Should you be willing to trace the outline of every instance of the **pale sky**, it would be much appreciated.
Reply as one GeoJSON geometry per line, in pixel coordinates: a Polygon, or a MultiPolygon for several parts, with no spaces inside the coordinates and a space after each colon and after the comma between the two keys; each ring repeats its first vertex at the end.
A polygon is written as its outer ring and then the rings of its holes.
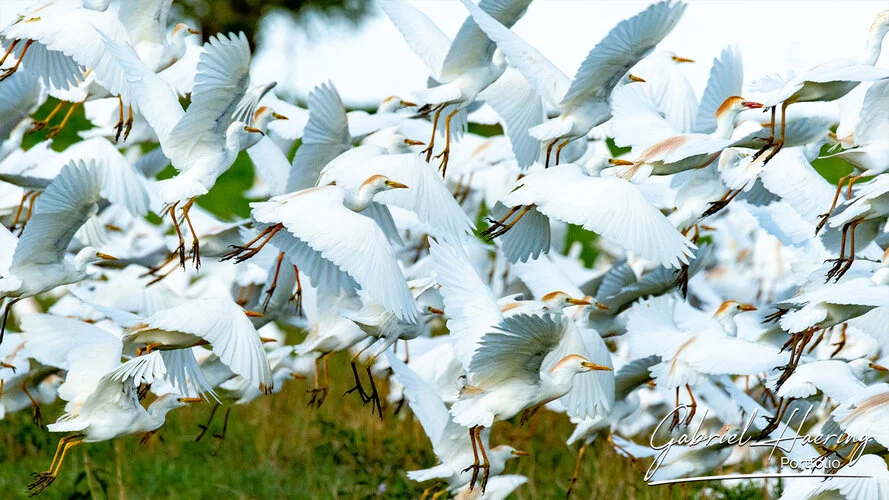
{"type": "MultiPolygon", "coordinates": [[[[867,31],[876,14],[889,7],[888,1],[767,1],[689,0],[689,6],[677,27],[658,47],[697,61],[683,68],[699,95],[705,84],[712,60],[727,44],[738,44],[744,58],[746,83],[750,82],[765,74],[797,66],[804,69],[831,58],[856,56],[864,47],[867,31]]],[[[262,45],[270,51],[258,55],[256,70],[264,78],[279,80],[278,91],[303,96],[315,85],[327,79],[332,80],[348,104],[372,104],[389,95],[407,95],[412,90],[424,87],[428,72],[423,64],[408,48],[400,34],[380,10],[374,17],[364,21],[357,31],[345,25],[328,25],[315,20],[298,27],[287,20],[270,20],[265,29],[270,35],[262,45]]],[[[524,16],[514,27],[515,31],[571,77],[589,50],[618,22],[639,12],[652,2],[644,1],[625,1],[535,0],[524,16]]],[[[452,38],[468,13],[458,0],[423,0],[414,3],[452,38]]],[[[879,65],[889,66],[889,57],[884,53],[879,65]]]]}
{"type": "MultiPolygon", "coordinates": [[[[682,68],[699,95],[704,87],[712,59],[728,44],[738,44],[744,57],[746,83],[766,74],[792,67],[803,69],[831,58],[856,56],[863,49],[867,31],[876,14],[889,7],[887,0],[852,1],[756,0],[687,0],[690,4],[678,26],[659,47],[697,61],[682,68]]],[[[315,85],[329,79],[333,81],[348,105],[372,105],[388,95],[407,95],[413,90],[424,87],[428,70],[409,49],[399,33],[380,10],[373,17],[364,20],[357,30],[345,23],[331,23],[316,19],[297,25],[285,18],[267,19],[261,31],[264,36],[254,62],[254,77],[261,81],[278,80],[277,94],[301,98],[315,85]]],[[[513,29],[571,77],[589,50],[618,22],[639,12],[652,2],[631,0],[536,0],[513,29]]],[[[422,0],[414,3],[452,37],[468,14],[458,0],[422,0]]],[[[14,20],[16,13],[35,2],[31,0],[0,0],[0,25],[4,26],[14,20]]],[[[878,65],[889,68],[889,56],[885,52],[878,65]]]]}

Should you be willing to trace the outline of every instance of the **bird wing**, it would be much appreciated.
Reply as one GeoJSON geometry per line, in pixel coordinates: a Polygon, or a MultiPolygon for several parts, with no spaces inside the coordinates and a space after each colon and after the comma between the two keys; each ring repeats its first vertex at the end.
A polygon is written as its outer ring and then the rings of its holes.
{"type": "Polygon", "coordinates": [[[118,17],[126,28],[134,45],[140,42],[149,42],[153,44],[166,45],[166,37],[167,17],[173,0],[119,0],[118,5],[118,17]]]}
{"type": "Polygon", "coordinates": [[[567,275],[555,264],[549,256],[545,255],[526,262],[513,263],[513,270],[516,274],[529,289],[535,297],[539,298],[553,291],[561,291],[575,298],[581,298],[585,295],[577,285],[571,281],[567,275]]]}
{"type": "Polygon", "coordinates": [[[379,5],[402,35],[411,50],[421,59],[435,79],[439,77],[452,41],[439,29],[431,19],[406,0],[380,0],[379,5]]]}
{"type": "Polygon", "coordinates": [[[717,127],[715,112],[728,97],[740,95],[743,89],[743,61],[737,46],[732,45],[723,49],[718,58],[714,59],[706,86],[698,108],[693,131],[697,133],[709,134],[715,131],[717,127]]]}
{"type": "Polygon", "coordinates": [[[174,307],[156,313],[145,320],[145,328],[181,332],[197,336],[207,341],[211,349],[232,372],[245,378],[255,387],[264,392],[270,392],[274,384],[268,360],[259,335],[241,307],[227,298],[213,298],[188,301],[174,307]]]}
{"type": "Polygon", "coordinates": [[[96,203],[100,198],[102,174],[93,161],[87,162],[80,161],[69,163],[49,185],[34,205],[34,212],[19,240],[11,266],[12,271],[25,266],[59,263],[63,260],[69,245],[75,233],[97,210],[96,203]]]}
{"type": "MultiPolygon", "coordinates": [[[[12,264],[16,246],[18,243],[18,238],[14,235],[3,225],[0,229],[0,279],[7,280],[15,280],[16,284],[20,286],[21,282],[17,279],[9,276],[9,271],[12,264]]],[[[0,293],[7,289],[5,286],[0,285],[0,293]]],[[[6,284],[10,286],[14,284],[11,282],[6,284]]],[[[17,287],[9,289],[17,289],[17,287]]]]}
{"type": "Polygon", "coordinates": [[[146,355],[134,357],[116,368],[108,372],[99,380],[94,392],[87,397],[81,409],[81,413],[89,413],[103,406],[110,405],[133,408],[140,407],[137,388],[142,384],[149,385],[166,377],[167,373],[163,358],[158,351],[146,355]]]}
{"type": "Polygon", "coordinates": [[[700,372],[711,374],[751,375],[770,371],[779,366],[787,363],[789,353],[781,353],[779,348],[735,338],[728,337],[714,330],[709,330],[698,334],[690,345],[676,354],[676,358],[688,364],[700,372]]]}
{"type": "Polygon", "coordinates": [[[395,189],[379,193],[373,198],[376,202],[399,207],[416,213],[420,221],[428,225],[433,229],[432,236],[458,241],[474,231],[474,226],[442,180],[436,169],[424,161],[414,153],[394,155],[379,154],[367,157],[363,155],[360,162],[350,161],[351,156],[347,153],[334,160],[323,170],[318,184],[328,184],[332,181],[348,190],[357,189],[365,180],[374,175],[383,175],[394,181],[407,185],[408,189],[395,189]]]}
{"type": "Polygon", "coordinates": [[[629,70],[652,51],[659,42],[671,32],[678,23],[686,7],[685,3],[666,0],[650,6],[642,12],[628,19],[622,21],[609,32],[604,39],[591,50],[581,65],[561,103],[563,107],[575,107],[585,101],[605,98],[629,70]]]}
{"type": "MultiPolygon", "coordinates": [[[[500,249],[507,258],[510,263],[524,262],[530,259],[535,259],[549,251],[551,244],[551,231],[549,219],[535,207],[531,207],[512,227],[509,231],[497,238],[500,249]]],[[[507,215],[510,209],[501,202],[497,202],[491,212],[491,218],[499,220],[507,215]]]]}
{"type": "MultiPolygon", "coordinates": [[[[471,15],[466,19],[455,37],[443,62],[440,76],[444,81],[448,81],[459,76],[469,69],[483,65],[491,61],[492,56],[497,46],[476,23],[471,15]]],[[[525,12],[531,0],[481,0],[476,8],[486,13],[504,27],[509,28],[519,20],[525,12]]]]}
{"type": "Polygon", "coordinates": [[[183,117],[185,113],[173,88],[144,64],[130,45],[117,42],[102,32],[98,31],[103,40],[106,50],[102,60],[103,64],[94,67],[94,71],[111,94],[121,95],[122,99],[132,105],[135,112],[142,114],[158,138],[165,155],[170,158],[173,151],[167,140],[172,130],[183,117]],[[118,71],[122,73],[123,79],[119,82],[111,77],[118,71]]]}
{"type": "Polygon", "coordinates": [[[432,267],[441,286],[440,292],[444,303],[448,329],[456,357],[467,372],[483,337],[502,321],[503,317],[496,300],[488,287],[477,274],[464,250],[454,245],[440,243],[430,239],[430,252],[432,260],[432,267]]]}
{"type": "Polygon", "coordinates": [[[627,398],[632,391],[653,379],[650,372],[651,368],[661,362],[661,358],[655,354],[650,356],[635,359],[621,367],[615,375],[615,398],[618,400],[623,400],[627,398]]]}
{"type": "Polygon", "coordinates": [[[215,154],[225,149],[226,131],[233,120],[235,113],[246,94],[250,79],[249,71],[251,54],[246,36],[242,32],[238,35],[215,35],[206,43],[204,52],[200,55],[189,107],[166,139],[164,151],[178,170],[186,170],[199,163],[199,159],[208,153],[215,154]]]}
{"type": "Polygon", "coordinates": [[[66,410],[81,405],[94,391],[101,378],[120,364],[122,343],[119,337],[98,327],[75,319],[47,314],[29,314],[21,318],[22,338],[25,342],[31,357],[41,364],[67,370],[67,375],[64,382],[58,389],[59,397],[69,402],[66,410]]]}
{"type": "Polygon", "coordinates": [[[569,327],[570,321],[563,315],[553,315],[517,314],[504,319],[483,336],[478,349],[473,356],[468,373],[470,384],[483,388],[497,385],[507,381],[523,381],[529,384],[539,383],[542,364],[551,351],[557,348],[569,327]]]}
{"type": "Polygon", "coordinates": [[[470,0],[463,0],[464,4],[470,13],[477,26],[486,34],[489,39],[494,41],[512,66],[519,70],[524,77],[541,96],[554,106],[558,105],[567,93],[571,83],[568,77],[534,48],[485,11],[470,0]]]}
{"type": "Polygon", "coordinates": [[[24,120],[29,117],[44,100],[45,92],[44,87],[36,76],[29,72],[22,71],[15,73],[0,85],[0,138],[9,138],[13,130],[24,120]]]}
{"type": "Polygon", "coordinates": [[[302,144],[295,154],[286,187],[287,192],[299,191],[317,185],[321,171],[328,163],[351,147],[352,141],[348,128],[348,120],[345,108],[337,91],[330,81],[316,87],[309,93],[308,100],[309,117],[302,135],[302,144]]]}
{"type": "Polygon", "coordinates": [[[780,196],[791,205],[796,212],[809,222],[815,222],[818,214],[824,210],[824,199],[831,200],[836,189],[814,169],[807,159],[802,148],[784,149],[770,161],[769,165],[775,168],[764,168],[760,177],[765,187],[771,192],[780,196]]]}
{"type": "Polygon", "coordinates": [[[665,295],[641,301],[633,305],[627,314],[627,335],[628,345],[633,357],[637,358],[654,355],[660,356],[680,346],[684,338],[690,335],[677,324],[675,319],[678,303],[675,297],[671,295],[665,295]]]}
{"type": "MultiPolygon", "coordinates": [[[[615,396],[615,375],[613,371],[605,371],[596,375],[584,374],[574,378],[571,390],[558,400],[564,405],[569,416],[583,418],[607,415],[613,407],[615,396]]],[[[605,366],[613,367],[610,354],[603,340],[595,330],[578,327],[570,321],[566,332],[557,348],[547,355],[542,365],[543,371],[550,371],[561,359],[571,354],[579,354],[594,363],[605,366]]]]}
{"type": "MultiPolygon", "coordinates": [[[[376,302],[405,321],[414,322],[418,320],[417,305],[409,290],[393,250],[379,226],[371,219],[346,208],[343,204],[345,192],[341,187],[323,186],[273,198],[269,202],[253,203],[253,218],[262,223],[283,223],[288,232],[346,273],[376,302]]],[[[310,272],[302,255],[288,255],[297,266],[310,272]]]]}
{"type": "Polygon", "coordinates": [[[611,101],[613,118],[610,122],[611,132],[616,144],[620,146],[647,147],[673,137],[681,136],[683,132],[672,125],[656,106],[650,86],[645,84],[633,84],[619,87],[613,92],[611,101]]]}
{"type": "Polygon", "coordinates": [[[687,263],[695,246],[672,225],[660,211],[655,208],[635,186],[626,180],[614,177],[593,178],[585,175],[578,165],[566,164],[526,175],[521,181],[521,185],[502,200],[505,205],[512,206],[536,204],[539,211],[546,215],[568,223],[580,225],[605,237],[615,241],[629,251],[668,267],[679,267],[680,263],[687,263]]]}
{"type": "Polygon", "coordinates": [[[802,88],[808,82],[819,83],[842,82],[857,82],[870,81],[889,78],[889,70],[865,64],[850,63],[849,61],[832,61],[818,66],[789,80],[781,87],[773,91],[763,103],[765,107],[774,106],[786,100],[802,88]]]}
{"type": "Polygon", "coordinates": [[[885,142],[889,136],[889,80],[877,81],[868,89],[860,114],[860,120],[855,129],[854,136],[856,144],[864,144],[885,142]]]}
{"type": "Polygon", "coordinates": [[[542,99],[518,70],[511,68],[507,68],[503,75],[480,94],[479,98],[485,101],[499,116],[504,129],[504,133],[508,138],[519,168],[524,169],[528,167],[538,159],[540,152],[540,142],[529,134],[529,129],[543,122],[545,118],[545,112],[542,99]]]}
{"type": "Polygon", "coordinates": [[[442,434],[450,419],[450,414],[438,394],[409,367],[392,353],[387,351],[386,354],[390,367],[394,372],[395,379],[404,387],[404,394],[412,411],[422,426],[435,449],[441,444],[451,444],[449,443],[441,443],[442,434]]]}
{"type": "MultiPolygon", "coordinates": [[[[220,402],[212,386],[205,376],[195,357],[193,349],[201,349],[196,347],[191,349],[175,349],[158,351],[163,359],[163,363],[167,370],[167,379],[180,395],[184,397],[199,397],[208,393],[215,401],[220,402]]],[[[248,384],[252,381],[244,379],[248,384]]]]}
{"type": "Polygon", "coordinates": [[[179,96],[184,97],[192,92],[200,56],[204,51],[203,46],[196,43],[192,44],[191,43],[186,46],[184,55],[174,63],[157,73],[158,76],[177,92],[179,96]]]}
{"type": "Polygon", "coordinates": [[[91,158],[95,159],[97,169],[101,172],[101,187],[100,194],[102,198],[127,209],[133,216],[138,217],[147,214],[150,200],[144,176],[104,137],[96,137],[72,144],[61,154],[62,158],[87,161],[91,158]]]}
{"type": "Polygon", "coordinates": [[[258,176],[262,181],[268,191],[273,195],[277,195],[285,193],[286,185],[291,165],[285,154],[277,144],[269,137],[263,137],[258,143],[246,150],[256,170],[258,176]]]}

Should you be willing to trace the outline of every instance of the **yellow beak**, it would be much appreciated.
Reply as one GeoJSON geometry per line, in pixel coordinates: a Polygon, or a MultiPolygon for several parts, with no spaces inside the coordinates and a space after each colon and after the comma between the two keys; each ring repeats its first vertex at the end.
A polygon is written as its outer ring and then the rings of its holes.
{"type": "Polygon", "coordinates": [[[427,308],[430,313],[442,315],[444,314],[444,311],[440,309],[436,308],[430,306],[430,307],[427,308]]]}
{"type": "Polygon", "coordinates": [[[245,315],[249,317],[263,317],[262,313],[250,310],[244,310],[245,315]]]}
{"type": "Polygon", "coordinates": [[[188,398],[185,397],[181,398],[177,398],[177,401],[184,403],[199,403],[203,401],[201,398],[187,397],[188,398]]]}
{"type": "Polygon", "coordinates": [[[567,297],[566,302],[573,305],[589,305],[593,304],[590,301],[585,299],[568,298],[567,297]]]}
{"type": "Polygon", "coordinates": [[[750,304],[742,304],[738,306],[738,309],[742,311],[756,311],[757,309],[754,305],[750,304]]]}
{"type": "Polygon", "coordinates": [[[115,257],[101,252],[97,252],[95,257],[106,260],[119,260],[115,257]]]}
{"type": "Polygon", "coordinates": [[[274,118],[278,120],[288,120],[290,119],[286,116],[276,113],[273,112],[272,114],[273,118],[274,118]]]}
{"type": "Polygon", "coordinates": [[[257,128],[249,126],[245,126],[244,129],[245,131],[253,133],[258,133],[264,136],[265,134],[263,131],[257,128]]]}
{"type": "Polygon", "coordinates": [[[642,78],[632,74],[629,74],[628,77],[631,82],[641,83],[645,83],[647,81],[642,78]]]}
{"type": "Polygon", "coordinates": [[[513,449],[512,454],[515,456],[530,456],[530,453],[526,451],[514,450],[513,449]]]}
{"type": "Polygon", "coordinates": [[[404,184],[394,181],[390,180],[386,180],[388,181],[385,181],[385,185],[391,188],[408,188],[408,186],[404,184]]]}
{"type": "Polygon", "coordinates": [[[631,161],[614,158],[609,158],[608,161],[609,164],[615,166],[631,166],[635,163],[631,161]]]}
{"type": "Polygon", "coordinates": [[[680,63],[691,63],[695,62],[695,61],[691,59],[678,56],[672,56],[672,58],[675,62],[680,63]]]}
{"type": "Polygon", "coordinates": [[[887,368],[881,365],[871,362],[869,365],[870,368],[879,371],[889,371],[887,368]]]}
{"type": "Polygon", "coordinates": [[[581,366],[590,370],[597,371],[611,371],[612,369],[608,367],[603,365],[599,365],[591,362],[586,361],[582,361],[581,366]]]}
{"type": "Polygon", "coordinates": [[[188,33],[191,34],[196,35],[201,33],[199,31],[192,28],[187,28],[188,33]]]}

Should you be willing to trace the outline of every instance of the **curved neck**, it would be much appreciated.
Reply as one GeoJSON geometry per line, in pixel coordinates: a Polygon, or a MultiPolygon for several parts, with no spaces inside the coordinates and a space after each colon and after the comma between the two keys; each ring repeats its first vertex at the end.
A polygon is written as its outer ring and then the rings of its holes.
{"type": "Polygon", "coordinates": [[[728,336],[735,337],[737,336],[737,325],[733,316],[729,315],[725,316],[718,316],[716,319],[722,327],[724,331],[728,336]]]}
{"type": "Polygon", "coordinates": [[[717,130],[712,134],[716,137],[723,139],[730,139],[734,131],[734,125],[738,112],[739,111],[728,111],[717,117],[717,130]]]}
{"type": "Polygon", "coordinates": [[[881,54],[882,43],[884,38],[889,30],[889,24],[883,24],[870,31],[865,49],[860,60],[861,64],[875,65],[881,54]]]}
{"type": "Polygon", "coordinates": [[[371,203],[377,191],[366,186],[363,186],[356,191],[353,195],[347,196],[346,203],[348,208],[356,212],[360,212],[366,209],[371,203]]]}

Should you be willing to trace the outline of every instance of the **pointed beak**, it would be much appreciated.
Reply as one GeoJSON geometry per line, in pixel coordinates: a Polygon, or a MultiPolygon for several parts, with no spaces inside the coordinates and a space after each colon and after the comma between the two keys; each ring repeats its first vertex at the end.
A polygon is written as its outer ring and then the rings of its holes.
{"type": "Polygon", "coordinates": [[[408,188],[408,186],[404,184],[395,181],[387,180],[386,182],[385,180],[385,185],[389,187],[394,189],[398,189],[399,188],[404,189],[408,188]]]}
{"type": "Polygon", "coordinates": [[[200,31],[196,30],[192,28],[187,28],[187,31],[189,34],[196,35],[200,34],[200,31]]]}
{"type": "Polygon", "coordinates": [[[244,129],[245,131],[253,133],[258,133],[264,136],[265,134],[263,131],[255,127],[247,126],[245,126],[244,129]]]}
{"type": "Polygon", "coordinates": [[[418,146],[425,145],[425,142],[411,139],[405,138],[404,143],[411,146],[418,146]]]}
{"type": "Polygon", "coordinates": [[[635,163],[631,161],[614,158],[609,158],[608,161],[609,165],[618,166],[631,166],[635,163]]]}
{"type": "Polygon", "coordinates": [[[672,58],[675,62],[680,63],[691,63],[696,62],[692,59],[686,58],[678,56],[672,56],[672,58]]]}
{"type": "Polygon", "coordinates": [[[400,102],[402,106],[407,107],[416,107],[417,105],[418,104],[409,101],[401,100],[400,102]]]}
{"type": "Polygon", "coordinates": [[[757,309],[754,305],[750,304],[742,304],[737,307],[741,311],[756,311],[757,309]]]}
{"type": "Polygon", "coordinates": [[[530,456],[530,453],[526,451],[517,450],[513,450],[512,453],[515,456],[521,457],[524,456],[530,456]]]}
{"type": "Polygon", "coordinates": [[[881,365],[871,362],[870,364],[869,362],[869,367],[874,370],[881,371],[889,371],[887,368],[881,365]]]}
{"type": "Polygon", "coordinates": [[[611,309],[610,307],[604,304],[602,304],[598,302],[596,302],[595,305],[596,308],[602,310],[606,310],[606,311],[611,309]]]}
{"type": "Polygon", "coordinates": [[[597,364],[590,362],[586,361],[582,361],[581,366],[590,370],[597,371],[611,371],[612,369],[606,366],[597,364]]]}
{"type": "Polygon", "coordinates": [[[288,120],[290,119],[286,116],[276,113],[273,112],[272,114],[273,118],[274,118],[278,120],[288,120]]]}
{"type": "Polygon", "coordinates": [[[189,397],[180,397],[182,398],[177,398],[177,401],[184,403],[199,403],[203,401],[201,398],[189,397]]]}
{"type": "Polygon", "coordinates": [[[567,297],[566,302],[570,304],[579,306],[582,305],[592,305],[591,301],[584,299],[568,298],[567,297]]]}
{"type": "Polygon", "coordinates": [[[115,257],[101,252],[97,252],[95,257],[106,260],[119,260],[115,257]]]}
{"type": "Polygon", "coordinates": [[[751,101],[743,101],[742,104],[743,107],[751,109],[755,109],[762,108],[764,104],[760,103],[751,101]]]}
{"type": "Polygon", "coordinates": [[[261,343],[272,343],[277,341],[276,339],[267,337],[260,337],[261,343]]]}
{"type": "Polygon", "coordinates": [[[249,317],[263,317],[263,314],[259,312],[248,310],[244,310],[245,315],[249,317]]]}
{"type": "Polygon", "coordinates": [[[443,315],[444,313],[444,311],[440,309],[429,306],[427,309],[429,313],[443,315]]]}
{"type": "Polygon", "coordinates": [[[628,74],[628,78],[631,82],[640,83],[644,83],[647,81],[642,78],[632,74],[628,74]]]}

